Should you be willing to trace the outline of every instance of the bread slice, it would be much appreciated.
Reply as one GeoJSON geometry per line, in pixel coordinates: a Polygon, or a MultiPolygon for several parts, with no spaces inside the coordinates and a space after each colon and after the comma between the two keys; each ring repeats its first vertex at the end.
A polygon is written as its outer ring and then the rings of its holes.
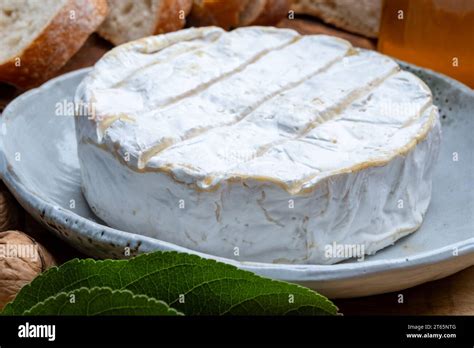
{"type": "Polygon", "coordinates": [[[286,0],[267,0],[266,5],[263,10],[260,14],[258,18],[251,25],[274,25],[281,21],[285,17],[287,16],[290,9],[290,1],[286,0]]]}
{"type": "Polygon", "coordinates": [[[351,32],[374,38],[377,37],[379,28],[382,4],[382,0],[359,0],[355,1],[345,0],[294,0],[292,7],[295,13],[312,15],[319,18],[328,23],[351,32]]]}
{"type": "Polygon", "coordinates": [[[108,0],[109,8],[109,14],[104,22],[99,28],[98,33],[103,37],[116,45],[144,37],[178,30],[184,27],[186,22],[185,17],[191,10],[192,0],[108,0]]]}
{"type": "Polygon", "coordinates": [[[264,11],[266,6],[272,0],[254,0],[252,1],[248,1],[243,9],[239,14],[239,21],[238,26],[245,26],[250,25],[255,23],[255,22],[264,11]]]}
{"type": "Polygon", "coordinates": [[[271,25],[275,24],[285,16],[290,6],[290,0],[194,0],[193,6],[189,18],[190,25],[195,26],[209,26],[213,25],[221,27],[227,30],[239,27],[251,25],[271,25]]]}
{"type": "Polygon", "coordinates": [[[248,14],[244,15],[244,10],[250,11],[253,8],[247,8],[248,0],[194,0],[191,12],[188,18],[189,25],[198,27],[203,26],[211,26],[213,25],[218,26],[227,30],[240,26],[241,14],[246,22],[249,22],[248,18],[254,16],[255,19],[259,13],[253,14],[248,14]]]}
{"type": "Polygon", "coordinates": [[[52,77],[57,70],[62,67],[83,44],[90,34],[94,32],[106,16],[107,10],[106,0],[1,0],[0,5],[0,60],[0,81],[14,85],[22,89],[30,88],[38,85],[52,77]]]}

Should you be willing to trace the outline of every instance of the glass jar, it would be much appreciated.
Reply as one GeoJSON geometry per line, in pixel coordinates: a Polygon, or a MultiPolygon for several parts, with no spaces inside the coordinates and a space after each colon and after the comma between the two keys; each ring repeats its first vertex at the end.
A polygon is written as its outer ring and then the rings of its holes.
{"type": "Polygon", "coordinates": [[[450,76],[474,88],[474,0],[385,0],[383,8],[378,47],[379,51],[388,55],[422,66],[435,70],[450,76]]]}

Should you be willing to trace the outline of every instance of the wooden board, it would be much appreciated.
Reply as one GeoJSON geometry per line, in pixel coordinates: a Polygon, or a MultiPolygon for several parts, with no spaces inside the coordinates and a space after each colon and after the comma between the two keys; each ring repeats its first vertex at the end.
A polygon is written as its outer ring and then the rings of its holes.
{"type": "Polygon", "coordinates": [[[361,298],[339,300],[335,301],[341,312],[347,315],[474,315],[474,266],[463,271],[443,279],[427,283],[416,287],[393,293],[361,298]]]}

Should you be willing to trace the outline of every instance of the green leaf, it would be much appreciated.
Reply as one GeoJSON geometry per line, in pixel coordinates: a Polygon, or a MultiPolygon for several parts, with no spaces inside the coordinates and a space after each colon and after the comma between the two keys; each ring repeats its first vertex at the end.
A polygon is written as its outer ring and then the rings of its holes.
{"type": "Polygon", "coordinates": [[[91,259],[72,260],[57,268],[52,268],[38,277],[31,283],[21,290],[14,301],[5,307],[3,314],[12,315],[19,315],[36,304],[61,292],[69,292],[80,288],[107,287],[117,290],[129,290],[136,294],[140,294],[162,300],[172,307],[188,315],[259,315],[314,314],[333,315],[337,313],[337,308],[326,298],[309,289],[293,284],[267,279],[229,265],[183,253],[169,252],[156,252],[141,255],[129,260],[113,260],[95,261],[91,259]]]}
{"type": "Polygon", "coordinates": [[[131,291],[125,290],[113,290],[109,288],[103,288],[95,287],[91,289],[81,288],[67,293],[62,292],[43,301],[38,303],[30,309],[22,313],[25,315],[74,315],[95,316],[99,315],[103,316],[110,315],[149,315],[174,316],[182,314],[173,309],[169,308],[165,303],[144,295],[134,295],[131,291]]]}

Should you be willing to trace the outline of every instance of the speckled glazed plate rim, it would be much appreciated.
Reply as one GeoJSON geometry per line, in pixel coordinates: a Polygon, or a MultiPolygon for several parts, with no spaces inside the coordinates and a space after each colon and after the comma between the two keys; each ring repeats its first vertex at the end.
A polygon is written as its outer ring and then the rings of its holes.
{"type": "MultiPolygon", "coordinates": [[[[428,251],[422,252],[412,256],[381,260],[372,260],[361,263],[356,262],[342,263],[331,265],[307,265],[275,264],[252,262],[243,262],[219,257],[194,251],[180,246],[153,238],[122,231],[100,224],[55,205],[40,197],[26,187],[8,164],[3,151],[0,151],[0,170],[2,179],[25,209],[41,220],[47,219],[54,224],[60,226],[85,239],[96,241],[101,244],[124,246],[128,245],[132,248],[138,245],[142,253],[156,250],[186,252],[228,263],[264,276],[290,281],[303,283],[308,282],[333,281],[365,277],[369,275],[388,272],[392,270],[400,270],[441,263],[457,257],[472,256],[472,263],[474,266],[474,237],[466,240],[428,251]],[[457,256],[453,255],[453,249],[457,249],[457,256]]],[[[86,72],[91,68],[86,68],[62,75],[45,83],[40,87],[29,91],[18,97],[8,105],[3,114],[9,114],[18,104],[22,103],[33,95],[48,89],[52,85],[61,80],[70,78],[86,72]]],[[[404,62],[399,62],[412,70],[421,70],[429,74],[448,81],[450,85],[474,97],[473,90],[457,81],[428,69],[420,68],[404,62]]],[[[3,145],[0,138],[0,150],[3,145]]]]}

